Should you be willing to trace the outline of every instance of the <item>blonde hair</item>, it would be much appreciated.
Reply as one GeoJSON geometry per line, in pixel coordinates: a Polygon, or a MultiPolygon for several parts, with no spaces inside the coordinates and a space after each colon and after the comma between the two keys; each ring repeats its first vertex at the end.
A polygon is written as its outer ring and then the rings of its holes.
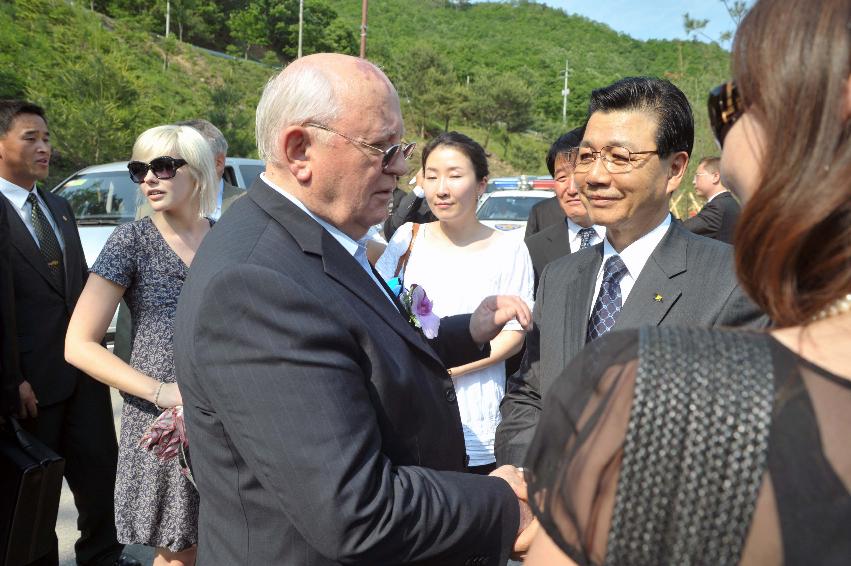
{"type": "Polygon", "coordinates": [[[199,215],[207,216],[213,213],[217,206],[218,180],[215,167],[215,159],[210,144],[206,138],[193,127],[173,125],[163,125],[146,130],[136,140],[133,147],[131,160],[149,161],[154,158],[167,155],[184,159],[189,172],[195,183],[195,190],[199,197],[199,215]]]}

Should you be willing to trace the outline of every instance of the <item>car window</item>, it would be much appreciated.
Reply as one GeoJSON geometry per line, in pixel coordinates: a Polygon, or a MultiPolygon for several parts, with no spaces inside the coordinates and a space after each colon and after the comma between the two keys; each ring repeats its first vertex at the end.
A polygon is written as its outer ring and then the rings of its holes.
{"type": "Polygon", "coordinates": [[[70,204],[78,222],[82,224],[118,224],[134,220],[138,201],[139,192],[138,185],[132,182],[126,171],[116,172],[92,173],[76,175],[53,191],[67,200],[70,204]]]}
{"type": "Polygon", "coordinates": [[[238,166],[242,175],[244,186],[241,188],[250,188],[257,176],[265,170],[265,165],[243,164],[238,166]]]}
{"type": "Polygon", "coordinates": [[[477,217],[481,220],[520,220],[525,221],[528,219],[531,208],[536,204],[550,197],[546,196],[530,196],[502,197],[495,195],[489,198],[482,204],[477,213],[477,217]]]}

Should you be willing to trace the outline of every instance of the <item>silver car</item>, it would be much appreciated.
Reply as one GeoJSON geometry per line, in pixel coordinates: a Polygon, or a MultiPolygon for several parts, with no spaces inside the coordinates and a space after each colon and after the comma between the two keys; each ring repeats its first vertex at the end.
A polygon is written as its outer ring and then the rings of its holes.
{"type": "MultiPolygon", "coordinates": [[[[137,184],[133,183],[129,177],[126,161],[122,161],[87,167],[70,176],[54,188],[52,192],[65,198],[70,204],[75,215],[87,265],[93,264],[111,233],[117,225],[135,220],[136,210],[143,198],[137,184]]],[[[241,187],[249,187],[266,166],[262,160],[228,157],[226,161],[224,178],[233,185],[241,187]]],[[[107,339],[111,340],[115,330],[116,317],[114,316],[108,331],[107,339]]]]}

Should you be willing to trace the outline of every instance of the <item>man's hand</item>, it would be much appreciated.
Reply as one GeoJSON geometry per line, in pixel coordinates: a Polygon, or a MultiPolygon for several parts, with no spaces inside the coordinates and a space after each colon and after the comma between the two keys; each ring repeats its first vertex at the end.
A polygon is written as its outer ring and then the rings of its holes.
{"type": "MultiPolygon", "coordinates": [[[[518,529],[519,537],[535,519],[527,502],[527,495],[525,479],[521,470],[511,465],[503,465],[489,474],[490,476],[499,477],[505,480],[511,487],[518,499],[520,514],[520,519],[518,529]]],[[[526,543],[528,549],[528,544],[531,540],[526,543]]],[[[515,545],[515,551],[517,550],[515,545]]]]}
{"type": "Polygon", "coordinates": [[[38,402],[35,394],[28,381],[23,381],[19,386],[20,407],[18,413],[18,417],[23,419],[28,418],[36,418],[38,413],[37,406],[38,402]]]}
{"type": "Polygon", "coordinates": [[[475,343],[480,344],[488,343],[501,332],[505,324],[515,318],[525,331],[531,329],[532,319],[532,314],[528,306],[520,297],[508,295],[487,296],[472,314],[470,321],[470,334],[475,343]]]}
{"type": "MultiPolygon", "coordinates": [[[[533,519],[530,525],[519,534],[514,544],[512,551],[511,558],[520,562],[524,561],[532,542],[539,531],[540,525],[537,519],[533,519]]],[[[529,508],[527,504],[526,506],[527,510],[529,508]]]]}

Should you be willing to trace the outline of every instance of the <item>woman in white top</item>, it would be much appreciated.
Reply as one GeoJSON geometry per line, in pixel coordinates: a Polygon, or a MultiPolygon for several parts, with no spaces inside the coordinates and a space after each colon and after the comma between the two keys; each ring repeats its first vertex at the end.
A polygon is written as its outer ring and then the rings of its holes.
{"type": "MultiPolygon", "coordinates": [[[[521,237],[492,229],[480,223],[476,216],[476,204],[487,185],[488,167],[485,151],[477,142],[458,132],[448,132],[435,137],[423,150],[424,181],[423,186],[428,204],[438,220],[425,225],[404,224],[396,231],[375,267],[387,281],[399,274],[406,289],[416,284],[424,289],[433,303],[433,312],[440,317],[471,312],[489,295],[507,294],[520,296],[532,307],[533,295],[533,271],[529,254],[521,237]],[[409,248],[411,252],[406,261],[399,262],[409,248]]],[[[499,405],[504,394],[506,376],[504,361],[521,349],[524,335],[518,323],[511,321],[491,343],[491,355],[480,361],[448,369],[454,381],[471,472],[488,473],[495,468],[494,437],[499,420],[499,405]]]]}

